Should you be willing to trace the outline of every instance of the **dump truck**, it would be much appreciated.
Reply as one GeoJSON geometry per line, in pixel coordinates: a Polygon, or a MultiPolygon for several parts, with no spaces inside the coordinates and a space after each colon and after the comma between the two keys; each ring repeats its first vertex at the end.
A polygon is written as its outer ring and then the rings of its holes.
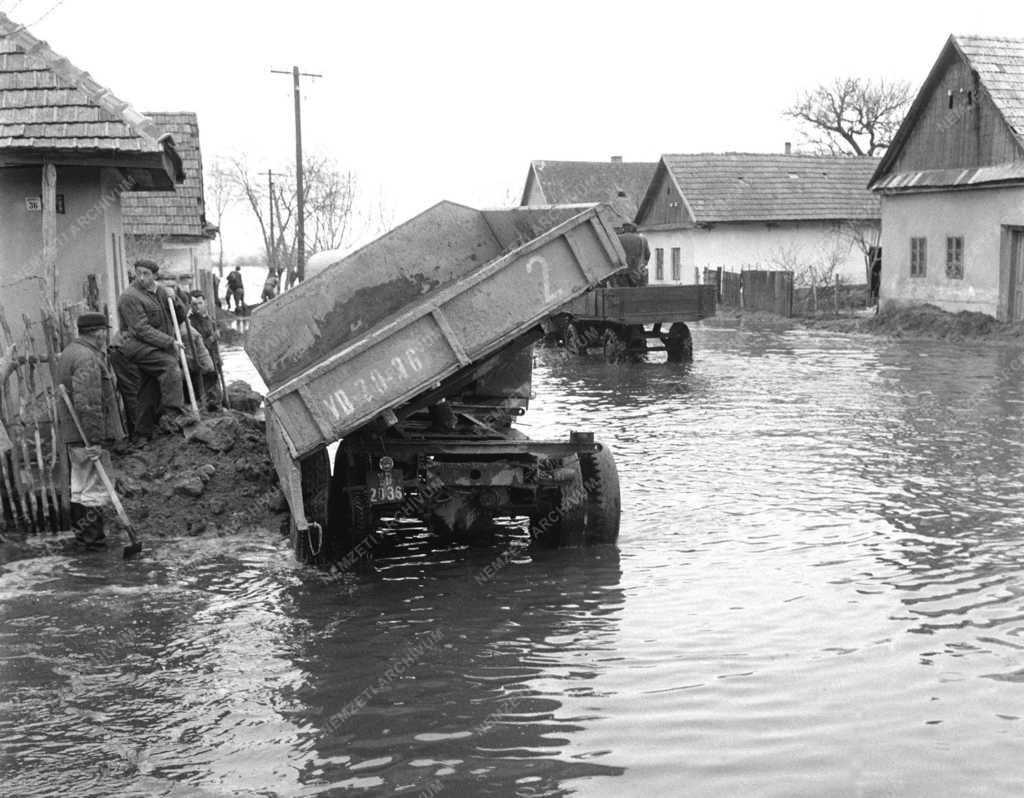
{"type": "Polygon", "coordinates": [[[485,211],[443,201],[254,311],[244,347],[268,387],[266,413],[269,450],[291,510],[291,542],[298,560],[327,566],[374,542],[380,534],[425,527],[450,542],[478,538],[505,522],[528,526],[531,539],[539,545],[564,546],[615,542],[619,532],[619,479],[611,450],[587,431],[571,431],[563,440],[531,440],[513,425],[530,405],[533,343],[543,337],[561,308],[626,266],[609,207],[597,204],[485,211]],[[326,451],[337,442],[332,469],[326,451]]]}

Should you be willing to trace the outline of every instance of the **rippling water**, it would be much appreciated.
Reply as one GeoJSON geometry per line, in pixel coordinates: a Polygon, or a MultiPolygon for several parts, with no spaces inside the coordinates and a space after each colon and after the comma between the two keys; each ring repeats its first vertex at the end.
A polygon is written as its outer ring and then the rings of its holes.
{"type": "Polygon", "coordinates": [[[3,795],[474,795],[915,796],[1024,795],[1024,387],[1020,350],[788,332],[699,329],[692,369],[658,363],[621,367],[542,354],[524,429],[535,438],[590,428],[615,449],[623,485],[623,526],[619,547],[520,555],[490,579],[483,575],[504,548],[436,550],[426,538],[387,542],[369,568],[331,583],[296,565],[275,537],[153,542],[142,559],[52,556],[6,564],[0,576],[3,795]]]}

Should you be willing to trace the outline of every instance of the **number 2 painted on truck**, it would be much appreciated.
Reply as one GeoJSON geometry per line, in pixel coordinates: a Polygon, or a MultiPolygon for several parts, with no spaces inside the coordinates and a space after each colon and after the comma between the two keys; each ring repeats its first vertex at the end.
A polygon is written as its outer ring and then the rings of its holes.
{"type": "Polygon", "coordinates": [[[550,266],[546,259],[539,255],[536,255],[527,262],[526,267],[527,273],[532,273],[534,264],[538,266],[541,272],[541,277],[545,303],[549,303],[561,297],[564,291],[560,288],[552,292],[550,278],[550,266]]]}

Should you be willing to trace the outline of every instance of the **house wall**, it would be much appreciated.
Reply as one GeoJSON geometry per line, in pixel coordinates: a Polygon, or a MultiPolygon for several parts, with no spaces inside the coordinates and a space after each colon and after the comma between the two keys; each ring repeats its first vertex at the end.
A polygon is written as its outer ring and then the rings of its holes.
{"type": "MultiPolygon", "coordinates": [[[[735,271],[747,268],[791,270],[798,273],[808,264],[821,265],[834,253],[838,259],[836,273],[846,282],[860,284],[867,283],[864,255],[860,247],[855,245],[849,233],[833,222],[793,222],[768,225],[764,223],[721,223],[709,228],[680,228],[668,230],[642,230],[648,239],[652,254],[648,267],[650,284],[671,284],[671,249],[678,246],[681,251],[681,284],[692,284],[696,281],[695,270],[720,267],[735,271]],[[665,250],[664,280],[656,280],[656,247],[665,250]]],[[[877,235],[878,223],[864,222],[855,226],[870,242],[877,235]]]]}
{"type": "MultiPolygon", "coordinates": [[[[57,215],[57,269],[56,292],[59,307],[85,300],[88,275],[95,274],[99,290],[98,305],[107,304],[113,314],[116,298],[113,269],[115,242],[122,232],[120,210],[119,175],[116,171],[90,167],[62,167],[57,168],[56,194],[63,195],[65,212],[57,215]]],[[[26,210],[26,197],[41,197],[42,167],[34,166],[3,169],[0,178],[0,302],[9,318],[20,319],[22,312],[37,320],[43,303],[42,230],[42,212],[26,210]]]]}
{"type": "Polygon", "coordinates": [[[882,226],[883,265],[879,298],[883,306],[930,303],[949,311],[971,310],[1004,319],[1006,306],[1006,276],[1001,268],[1003,225],[1024,226],[1024,187],[964,190],[904,195],[884,196],[882,203],[882,226]],[[964,236],[964,279],[946,277],[946,236],[964,236]],[[910,277],[911,237],[926,237],[926,274],[922,277],[910,277]]]}
{"type": "Polygon", "coordinates": [[[949,59],[935,87],[889,172],[897,172],[949,168],[967,168],[1004,163],[1024,158],[1007,125],[981,85],[976,72],[957,54],[949,59]],[[949,108],[951,91],[953,108],[949,108]],[[968,104],[969,91],[972,103],[968,104]]]}

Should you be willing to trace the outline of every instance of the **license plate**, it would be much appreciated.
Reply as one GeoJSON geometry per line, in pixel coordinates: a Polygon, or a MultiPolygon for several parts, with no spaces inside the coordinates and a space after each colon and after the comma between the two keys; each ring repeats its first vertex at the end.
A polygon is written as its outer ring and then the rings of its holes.
{"type": "Polygon", "coordinates": [[[396,469],[391,471],[377,472],[371,475],[369,486],[370,504],[377,504],[394,503],[404,501],[405,497],[404,487],[401,483],[402,476],[400,471],[396,469]]]}

